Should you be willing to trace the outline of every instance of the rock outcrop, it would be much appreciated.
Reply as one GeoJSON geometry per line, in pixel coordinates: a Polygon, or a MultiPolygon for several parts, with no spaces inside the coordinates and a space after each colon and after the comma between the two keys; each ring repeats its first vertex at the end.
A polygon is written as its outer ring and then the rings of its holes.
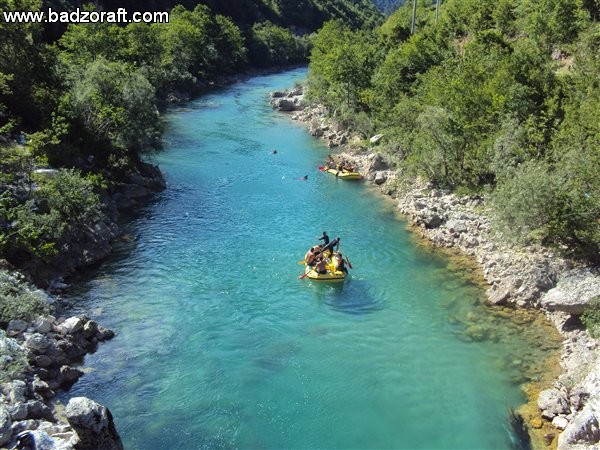
{"type": "Polygon", "coordinates": [[[76,427],[69,424],[57,407],[54,397],[57,390],[68,388],[84,374],[77,367],[86,353],[94,351],[98,343],[113,337],[114,333],[82,315],[74,317],[57,319],[51,316],[40,317],[31,322],[13,320],[8,324],[6,333],[0,331],[0,360],[3,370],[0,387],[0,446],[7,445],[12,448],[18,445],[34,448],[73,449],[122,448],[109,411],[90,400],[80,400],[72,417],[76,427]],[[92,421],[86,421],[77,417],[102,417],[102,431],[92,421]]]}
{"type": "Polygon", "coordinates": [[[278,91],[271,93],[270,98],[271,106],[278,111],[289,112],[303,110],[306,106],[304,102],[303,88],[300,86],[288,91],[278,91]]]}
{"type": "Polygon", "coordinates": [[[85,397],[76,397],[69,400],[65,413],[67,419],[77,434],[79,441],[77,448],[85,449],[123,450],[123,446],[115,427],[111,413],[107,408],[85,397]]]}

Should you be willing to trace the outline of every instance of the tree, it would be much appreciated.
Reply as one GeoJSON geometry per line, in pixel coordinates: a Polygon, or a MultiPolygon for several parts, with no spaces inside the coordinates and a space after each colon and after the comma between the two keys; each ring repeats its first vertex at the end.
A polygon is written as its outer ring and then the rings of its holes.
{"type": "Polygon", "coordinates": [[[249,46],[249,51],[250,59],[257,67],[267,67],[275,65],[285,65],[293,63],[298,63],[306,61],[308,51],[306,43],[301,39],[293,35],[290,30],[280,27],[269,22],[262,22],[264,23],[255,24],[252,29],[252,37],[249,46]]]}
{"type": "Polygon", "coordinates": [[[579,32],[586,27],[589,20],[589,15],[583,7],[582,0],[522,0],[518,7],[519,25],[532,39],[536,39],[549,53],[554,47],[573,42],[577,37],[579,32]]]}
{"type": "Polygon", "coordinates": [[[364,95],[371,86],[371,79],[378,56],[372,35],[362,31],[354,32],[339,21],[331,21],[324,26],[315,38],[310,59],[310,66],[311,78],[309,79],[311,95],[318,96],[327,104],[336,109],[341,102],[351,109],[364,109],[366,105],[364,95]]]}
{"type": "MultiPolygon", "coordinates": [[[[54,105],[55,96],[54,87],[60,84],[54,75],[54,54],[46,48],[41,40],[42,30],[41,24],[32,22],[10,23],[0,20],[0,132],[17,131],[30,131],[41,125],[47,125],[54,105]]],[[[42,5],[41,0],[0,0],[0,16],[3,12],[16,10],[23,11],[39,11],[42,5]]]]}
{"type": "MultiPolygon", "coordinates": [[[[114,167],[127,167],[136,162],[140,153],[160,147],[161,125],[155,103],[154,89],[141,72],[119,62],[109,62],[100,57],[85,67],[81,78],[74,83],[70,91],[63,100],[62,112],[72,124],[69,139],[73,142],[84,141],[76,147],[84,148],[89,155],[97,159],[97,163],[107,163],[114,167]]],[[[51,155],[59,160],[61,155],[51,155]]]]}

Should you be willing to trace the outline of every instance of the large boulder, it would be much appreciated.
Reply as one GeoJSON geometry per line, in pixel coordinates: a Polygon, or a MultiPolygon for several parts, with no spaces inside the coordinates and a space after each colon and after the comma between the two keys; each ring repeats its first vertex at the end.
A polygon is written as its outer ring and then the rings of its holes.
{"type": "Polygon", "coordinates": [[[386,172],[382,171],[378,171],[375,175],[374,183],[378,185],[384,184],[387,180],[387,176],[386,172]]]}
{"type": "Polygon", "coordinates": [[[75,446],[76,438],[70,436],[64,433],[57,433],[55,436],[48,433],[53,430],[41,428],[39,429],[23,431],[16,436],[17,444],[15,448],[22,449],[64,450],[74,450],[79,447],[75,446]]]}
{"type": "Polygon", "coordinates": [[[30,334],[26,334],[25,337],[24,347],[25,347],[35,352],[43,353],[47,349],[52,345],[51,340],[45,334],[37,333],[30,334]]]}
{"type": "Polygon", "coordinates": [[[83,329],[84,321],[79,317],[72,317],[67,319],[62,323],[60,324],[59,329],[62,334],[73,334],[83,329]]]}
{"type": "Polygon", "coordinates": [[[70,400],[65,410],[65,414],[70,424],[76,432],[80,440],[79,449],[89,449],[122,450],[123,446],[120,438],[115,428],[112,415],[107,408],[85,397],[75,397],[70,400]]]}
{"type": "Polygon", "coordinates": [[[581,315],[592,298],[597,297],[600,293],[600,277],[589,269],[575,269],[565,277],[558,282],[556,286],[548,291],[541,300],[542,306],[550,311],[561,311],[575,315],[581,315]]]}
{"type": "Polygon", "coordinates": [[[28,326],[28,323],[22,320],[16,319],[12,320],[8,323],[7,331],[8,336],[14,336],[26,330],[28,326]]]}
{"type": "Polygon", "coordinates": [[[286,112],[290,112],[299,109],[299,102],[293,100],[288,98],[277,98],[273,100],[273,107],[280,111],[286,112]]]}
{"type": "Polygon", "coordinates": [[[600,442],[600,399],[594,398],[586,404],[582,411],[574,417],[574,419],[568,424],[560,435],[558,441],[558,450],[569,449],[578,444],[587,446],[591,444],[600,442]]]}
{"type": "Polygon", "coordinates": [[[569,405],[568,401],[561,391],[557,389],[548,389],[541,392],[538,398],[538,406],[541,411],[542,416],[548,419],[552,419],[559,414],[565,414],[569,413],[569,405]]]}

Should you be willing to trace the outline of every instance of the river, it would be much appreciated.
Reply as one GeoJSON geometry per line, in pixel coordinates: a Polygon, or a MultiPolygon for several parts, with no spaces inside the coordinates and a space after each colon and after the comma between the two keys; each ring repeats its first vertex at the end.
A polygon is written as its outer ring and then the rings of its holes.
{"type": "Polygon", "coordinates": [[[330,151],[303,128],[269,107],[268,92],[290,86],[307,73],[304,68],[277,74],[255,77],[170,110],[167,117],[166,149],[154,157],[167,178],[168,188],[125,226],[130,239],[119,244],[111,258],[69,292],[70,299],[99,322],[116,331],[117,336],[84,360],[89,372],[63,397],[84,395],[110,407],[126,449],[265,448],[384,449],[510,449],[513,439],[507,420],[508,409],[524,402],[522,365],[536,345],[521,335],[519,327],[482,306],[484,293],[444,257],[418,246],[391,204],[359,182],[343,181],[317,170],[330,151]],[[304,269],[297,263],[323,230],[341,238],[341,249],[353,265],[350,278],[338,286],[297,279],[304,269]]]}

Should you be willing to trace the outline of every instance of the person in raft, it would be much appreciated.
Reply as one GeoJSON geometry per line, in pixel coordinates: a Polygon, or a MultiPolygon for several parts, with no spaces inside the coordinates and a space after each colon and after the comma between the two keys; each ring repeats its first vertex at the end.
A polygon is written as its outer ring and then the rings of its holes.
{"type": "Polygon", "coordinates": [[[343,259],[342,255],[340,252],[336,252],[334,258],[334,263],[335,269],[336,271],[340,271],[346,274],[349,272],[345,266],[345,263],[343,259]]]}
{"type": "Polygon", "coordinates": [[[316,239],[325,241],[323,243],[323,247],[325,247],[329,244],[330,240],[329,236],[327,235],[326,231],[323,231],[323,233],[321,237],[317,237],[316,239]]]}
{"type": "Polygon", "coordinates": [[[323,254],[326,250],[329,250],[332,255],[334,252],[334,248],[336,245],[339,249],[339,243],[340,239],[341,238],[337,237],[332,241],[331,241],[326,245],[324,245],[322,250],[323,254]]]}
{"type": "Polygon", "coordinates": [[[335,161],[331,155],[328,155],[328,159],[325,165],[326,168],[330,169],[334,169],[336,168],[336,164],[335,161]]]}
{"type": "Polygon", "coordinates": [[[327,272],[327,262],[325,258],[321,258],[316,264],[314,268],[315,271],[319,274],[326,274],[327,272]]]}
{"type": "Polygon", "coordinates": [[[305,264],[309,266],[312,266],[315,262],[316,256],[315,247],[311,247],[305,255],[305,264]]]}

